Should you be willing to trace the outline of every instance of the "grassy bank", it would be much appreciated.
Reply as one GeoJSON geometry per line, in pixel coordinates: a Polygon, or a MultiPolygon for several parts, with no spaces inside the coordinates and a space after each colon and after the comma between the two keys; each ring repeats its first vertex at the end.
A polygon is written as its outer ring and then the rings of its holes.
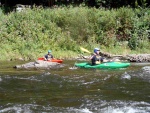
{"type": "Polygon", "coordinates": [[[91,51],[92,51],[94,47],[100,47],[104,51],[108,52],[112,54],[120,54],[143,53],[148,53],[150,49],[150,42],[148,37],[150,37],[150,9],[137,9],[125,8],[106,10],[108,9],[99,9],[84,7],[73,7],[61,7],[52,9],[48,9],[38,8],[28,9],[22,12],[12,12],[6,15],[2,13],[2,10],[0,10],[0,43],[1,55],[0,60],[12,59],[23,58],[27,60],[30,59],[36,59],[46,54],[49,49],[53,51],[53,55],[57,58],[70,58],[76,56],[81,53],[79,46],[81,46],[91,51]]]}

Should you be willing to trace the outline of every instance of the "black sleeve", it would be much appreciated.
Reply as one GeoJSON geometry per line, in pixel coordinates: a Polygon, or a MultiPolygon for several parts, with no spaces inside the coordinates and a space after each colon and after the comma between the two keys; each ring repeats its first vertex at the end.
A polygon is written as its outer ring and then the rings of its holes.
{"type": "Polygon", "coordinates": [[[99,52],[100,56],[104,57],[104,55],[101,51],[100,54],[99,52]]]}
{"type": "Polygon", "coordinates": [[[45,55],[45,58],[48,59],[48,55],[45,55]]]}
{"type": "Polygon", "coordinates": [[[95,65],[96,63],[96,57],[95,54],[91,60],[92,61],[92,65],[95,65]]]}

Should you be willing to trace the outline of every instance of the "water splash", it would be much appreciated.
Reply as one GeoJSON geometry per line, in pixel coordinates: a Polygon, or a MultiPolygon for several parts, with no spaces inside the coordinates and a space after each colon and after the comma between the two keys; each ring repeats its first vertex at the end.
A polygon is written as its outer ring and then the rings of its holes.
{"type": "Polygon", "coordinates": [[[79,68],[75,66],[74,66],[73,67],[69,67],[70,70],[75,70],[79,68]]]}
{"type": "Polygon", "coordinates": [[[141,69],[146,73],[150,74],[150,66],[146,66],[141,69]]]}
{"type": "Polygon", "coordinates": [[[129,75],[126,71],[121,77],[121,79],[124,79],[131,80],[131,75],[129,75]]]}
{"type": "Polygon", "coordinates": [[[0,78],[0,83],[2,80],[2,78],[0,78]]]}

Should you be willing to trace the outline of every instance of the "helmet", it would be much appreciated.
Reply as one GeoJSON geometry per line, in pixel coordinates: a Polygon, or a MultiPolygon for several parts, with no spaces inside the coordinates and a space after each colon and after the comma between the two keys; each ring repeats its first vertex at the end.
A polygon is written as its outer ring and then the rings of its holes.
{"type": "Polygon", "coordinates": [[[101,50],[99,48],[95,48],[94,51],[95,54],[98,50],[99,51],[101,50]]]}
{"type": "Polygon", "coordinates": [[[48,50],[48,53],[51,53],[51,50],[48,50]]]}

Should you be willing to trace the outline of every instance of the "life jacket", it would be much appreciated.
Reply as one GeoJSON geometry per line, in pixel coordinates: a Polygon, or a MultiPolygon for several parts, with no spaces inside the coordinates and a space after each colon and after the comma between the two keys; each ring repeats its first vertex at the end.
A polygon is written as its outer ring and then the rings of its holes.
{"type": "Polygon", "coordinates": [[[102,62],[103,62],[103,60],[104,58],[99,55],[93,54],[93,58],[91,59],[92,63],[92,65],[99,64],[102,62]]]}
{"type": "Polygon", "coordinates": [[[46,54],[45,57],[47,60],[53,59],[53,55],[51,54],[46,54]]]}

